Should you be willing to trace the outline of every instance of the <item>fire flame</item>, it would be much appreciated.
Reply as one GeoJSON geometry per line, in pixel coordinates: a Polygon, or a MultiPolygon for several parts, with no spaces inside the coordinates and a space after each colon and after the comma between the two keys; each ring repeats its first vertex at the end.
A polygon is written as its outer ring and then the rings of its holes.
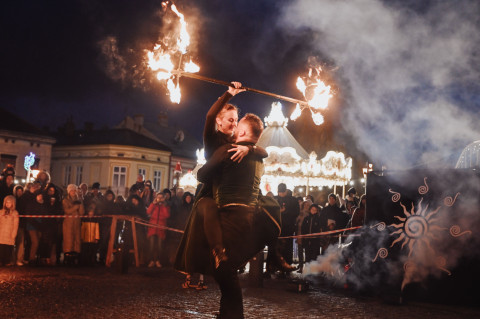
{"type": "MultiPolygon", "coordinates": [[[[329,100],[332,96],[330,90],[331,92],[331,87],[325,84],[319,77],[321,70],[320,68],[315,68],[316,75],[312,77],[312,69],[310,69],[305,83],[304,79],[298,76],[296,84],[297,88],[302,92],[310,109],[313,121],[317,125],[321,125],[324,121],[323,116],[319,112],[319,110],[323,110],[327,108],[329,100]]],[[[295,109],[291,116],[292,121],[296,119],[300,116],[302,109],[298,103],[295,109]]]]}
{"type": "MultiPolygon", "coordinates": [[[[167,88],[170,96],[170,100],[174,103],[180,103],[181,94],[179,84],[179,78],[182,72],[194,73],[199,72],[200,67],[191,61],[184,63],[182,71],[182,57],[187,53],[187,49],[190,43],[190,36],[187,31],[187,24],[184,15],[178,11],[177,7],[173,3],[169,6],[174,14],[179,18],[180,28],[179,34],[177,36],[177,40],[175,48],[170,48],[165,44],[156,44],[153,51],[147,51],[147,64],[150,69],[156,73],[156,78],[160,81],[166,81],[167,88]],[[177,63],[173,62],[173,57],[178,55],[179,53],[180,57],[177,63]],[[177,70],[175,64],[178,64],[177,70]],[[173,80],[176,76],[176,81],[173,80]]],[[[168,2],[163,2],[161,6],[165,9],[168,9],[168,2]]]]}

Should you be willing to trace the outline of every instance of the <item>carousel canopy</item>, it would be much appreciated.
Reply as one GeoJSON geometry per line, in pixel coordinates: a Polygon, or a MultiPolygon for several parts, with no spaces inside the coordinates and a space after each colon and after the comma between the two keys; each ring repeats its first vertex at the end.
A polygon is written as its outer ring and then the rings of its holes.
{"type": "Polygon", "coordinates": [[[307,160],[309,159],[309,155],[305,149],[299,144],[286,127],[288,122],[288,119],[284,117],[282,110],[282,105],[279,103],[273,103],[270,115],[265,118],[265,123],[266,127],[262,135],[257,143],[257,145],[261,146],[266,149],[273,146],[279,148],[290,148],[295,151],[295,153],[303,159],[307,160]]]}

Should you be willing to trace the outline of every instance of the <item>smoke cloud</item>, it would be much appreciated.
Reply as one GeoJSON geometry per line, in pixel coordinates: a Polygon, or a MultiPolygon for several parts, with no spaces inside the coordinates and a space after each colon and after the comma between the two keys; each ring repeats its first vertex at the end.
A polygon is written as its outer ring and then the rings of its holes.
{"type": "Polygon", "coordinates": [[[462,148],[472,141],[479,139],[477,118],[480,101],[478,94],[480,75],[479,65],[480,31],[478,15],[480,3],[472,1],[433,1],[411,10],[402,2],[384,2],[377,0],[349,1],[323,0],[298,0],[285,7],[280,20],[288,32],[301,32],[306,29],[313,31],[318,50],[331,58],[339,69],[338,74],[348,82],[349,91],[343,90],[339,94],[348,99],[348,105],[343,105],[343,127],[356,139],[358,146],[372,159],[391,169],[406,168],[423,163],[433,165],[452,154],[459,155],[462,148]]]}

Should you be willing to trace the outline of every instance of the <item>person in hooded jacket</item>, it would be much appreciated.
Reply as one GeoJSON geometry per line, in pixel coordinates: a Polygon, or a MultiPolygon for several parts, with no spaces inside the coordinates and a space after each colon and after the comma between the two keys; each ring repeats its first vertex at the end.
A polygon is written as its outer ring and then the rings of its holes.
{"type": "Polygon", "coordinates": [[[149,245],[149,254],[150,262],[148,267],[152,267],[155,266],[159,268],[162,267],[160,260],[161,250],[163,249],[162,244],[165,239],[165,235],[166,233],[164,228],[167,224],[167,220],[170,216],[170,207],[165,206],[165,198],[163,192],[156,195],[154,201],[150,205],[147,210],[147,214],[149,215],[149,223],[158,227],[149,227],[147,233],[147,238],[149,245]]]}

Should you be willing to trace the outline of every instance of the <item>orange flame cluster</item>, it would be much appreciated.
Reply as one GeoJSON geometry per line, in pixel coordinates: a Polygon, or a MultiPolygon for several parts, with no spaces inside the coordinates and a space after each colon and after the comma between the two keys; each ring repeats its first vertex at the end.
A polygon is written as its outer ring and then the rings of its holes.
{"type": "MultiPolygon", "coordinates": [[[[303,94],[308,104],[308,108],[310,109],[313,121],[317,125],[321,125],[324,121],[323,117],[319,110],[327,109],[329,100],[332,97],[331,92],[331,87],[327,85],[322,81],[320,79],[321,68],[316,68],[314,69],[310,68],[308,75],[305,80],[301,77],[297,78],[296,86],[303,94]],[[316,75],[312,75],[313,71],[315,71],[316,75]]],[[[301,113],[307,106],[301,106],[297,103],[294,112],[290,115],[291,120],[296,120],[301,114],[301,113]]]]}
{"type": "Polygon", "coordinates": [[[152,51],[147,51],[147,65],[152,71],[156,72],[156,76],[159,81],[166,81],[167,88],[170,96],[170,100],[174,103],[180,103],[181,95],[179,84],[180,73],[183,72],[195,73],[199,71],[200,67],[190,60],[182,64],[183,56],[187,53],[187,49],[190,44],[190,36],[187,31],[187,24],[183,14],[179,12],[176,6],[172,3],[168,6],[169,2],[163,2],[162,6],[166,8],[170,7],[172,11],[178,17],[178,21],[180,25],[180,30],[177,36],[176,46],[172,48],[167,47],[165,44],[156,44],[152,51]],[[178,55],[180,56],[176,64],[175,64],[173,60],[178,55]],[[174,80],[176,76],[176,82],[174,80]]]}

